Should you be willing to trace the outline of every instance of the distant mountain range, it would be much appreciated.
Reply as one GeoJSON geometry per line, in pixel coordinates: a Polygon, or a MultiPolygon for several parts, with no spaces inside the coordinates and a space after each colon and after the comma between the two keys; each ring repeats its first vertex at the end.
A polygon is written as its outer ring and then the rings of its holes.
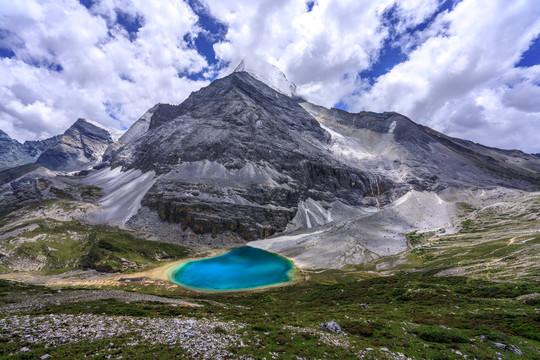
{"type": "Polygon", "coordinates": [[[26,141],[22,144],[8,136],[7,134],[0,130],[0,171],[22,165],[33,163],[43,166],[51,170],[66,171],[80,171],[101,164],[103,155],[108,146],[114,142],[124,132],[107,128],[91,120],[80,118],[62,134],[45,140],[35,141],[26,141]]]}
{"type": "Polygon", "coordinates": [[[0,129],[0,171],[6,169],[30,163],[34,163],[42,153],[55,145],[60,137],[59,135],[45,140],[33,141],[25,141],[23,144],[13,139],[7,134],[0,129]]]}

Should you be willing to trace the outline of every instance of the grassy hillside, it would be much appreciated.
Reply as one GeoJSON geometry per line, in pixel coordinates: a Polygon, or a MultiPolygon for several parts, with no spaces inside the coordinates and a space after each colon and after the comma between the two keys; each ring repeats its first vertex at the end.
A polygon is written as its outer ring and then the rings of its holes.
{"type": "Polygon", "coordinates": [[[375,271],[385,274],[394,274],[398,272],[420,272],[424,274],[442,276],[455,275],[466,276],[478,279],[501,281],[540,281],[540,195],[532,194],[516,201],[499,203],[481,208],[475,208],[466,202],[460,204],[463,209],[460,230],[454,234],[436,233],[430,232],[424,233],[414,232],[406,235],[413,247],[410,251],[395,256],[378,259],[371,263],[350,268],[359,271],[375,271]]]}
{"type": "Polygon", "coordinates": [[[104,272],[114,272],[131,270],[145,267],[165,259],[177,259],[187,257],[188,249],[182,246],[165,243],[149,241],[138,238],[131,232],[108,226],[93,226],[73,221],[62,221],[50,219],[41,219],[23,222],[0,233],[3,238],[0,247],[6,255],[0,259],[4,272],[22,269],[41,271],[65,271],[77,268],[93,269],[104,272]]]}
{"type": "MultiPolygon", "coordinates": [[[[221,294],[200,294],[169,284],[165,287],[157,282],[119,281],[107,283],[107,287],[128,291],[132,294],[148,293],[160,296],[163,301],[128,300],[111,296],[96,300],[67,301],[63,296],[82,289],[63,288],[61,294],[54,289],[0,280],[0,358],[33,359],[48,355],[52,358],[77,359],[82,357],[143,359],[170,358],[337,359],[499,359],[540,359],[540,195],[530,194],[522,198],[492,203],[487,206],[464,202],[460,204],[461,217],[457,232],[451,234],[444,230],[423,233],[415,232],[407,234],[412,249],[401,254],[340,270],[305,271],[303,281],[287,286],[262,291],[221,294]],[[320,331],[319,324],[335,320],[344,332],[337,334],[320,331]],[[164,301],[173,298],[203,306],[180,305],[164,301]],[[28,307],[15,308],[17,304],[35,304],[28,307]]],[[[36,214],[44,207],[57,218],[31,216],[4,218],[0,225],[0,270],[4,272],[31,268],[41,275],[82,268],[110,272],[132,272],[157,264],[164,259],[180,259],[188,256],[188,248],[140,239],[135,233],[109,226],[93,226],[61,217],[65,211],[84,211],[84,207],[67,200],[56,199],[36,205],[36,214]]]]}

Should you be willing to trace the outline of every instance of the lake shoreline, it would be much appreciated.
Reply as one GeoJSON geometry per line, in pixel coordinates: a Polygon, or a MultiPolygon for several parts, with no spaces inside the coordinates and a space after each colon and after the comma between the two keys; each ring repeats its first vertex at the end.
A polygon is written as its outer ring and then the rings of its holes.
{"type": "Polygon", "coordinates": [[[282,256],[268,251],[248,246],[245,247],[232,249],[225,251],[220,251],[216,254],[204,257],[192,259],[185,259],[175,263],[168,267],[164,273],[166,280],[177,285],[194,292],[205,293],[220,293],[243,292],[250,292],[285,286],[297,283],[303,278],[301,270],[295,265],[293,261],[282,256]],[[249,248],[258,251],[264,252],[264,253],[280,259],[286,262],[291,268],[286,273],[288,280],[256,286],[252,286],[244,288],[219,289],[199,287],[194,287],[176,280],[175,275],[184,267],[189,264],[207,260],[212,260],[227,255],[232,252],[243,248],[249,248]]]}

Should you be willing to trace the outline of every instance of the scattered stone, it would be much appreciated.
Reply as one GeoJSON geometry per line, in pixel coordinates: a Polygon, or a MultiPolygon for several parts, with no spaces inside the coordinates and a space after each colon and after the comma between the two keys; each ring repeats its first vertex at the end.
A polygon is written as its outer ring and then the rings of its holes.
{"type": "Polygon", "coordinates": [[[368,305],[363,303],[362,305],[361,303],[360,307],[363,309],[367,309],[368,307],[368,305]]]}
{"type": "Polygon", "coordinates": [[[53,294],[33,295],[25,296],[23,301],[17,297],[12,297],[8,295],[5,299],[6,303],[0,303],[0,313],[11,313],[25,311],[31,311],[32,309],[44,307],[42,305],[54,304],[58,305],[63,304],[68,304],[76,302],[86,302],[104,299],[114,299],[133,302],[140,301],[153,301],[170,304],[175,304],[181,306],[199,306],[199,305],[187,302],[180,299],[173,299],[153,295],[117,290],[71,290],[53,294]]]}
{"type": "Polygon", "coordinates": [[[520,301],[526,304],[532,304],[530,305],[536,304],[540,302],[540,293],[531,293],[533,294],[528,294],[517,297],[516,300],[520,301]]]}
{"type": "Polygon", "coordinates": [[[323,323],[319,325],[319,327],[321,330],[331,332],[335,334],[340,334],[342,331],[340,325],[334,321],[328,321],[330,322],[323,323]]]}
{"type": "MultiPolygon", "coordinates": [[[[243,344],[238,332],[245,324],[234,322],[223,322],[216,319],[190,319],[181,317],[169,318],[144,318],[128,316],[119,316],[115,317],[89,314],[72,315],[64,314],[49,314],[36,316],[24,315],[10,315],[0,318],[0,340],[6,341],[13,338],[30,343],[40,343],[54,347],[71,343],[95,341],[122,336],[126,338],[128,344],[133,345],[144,343],[154,345],[158,344],[180,346],[192,356],[198,358],[198,354],[204,354],[206,359],[215,359],[232,358],[229,348],[238,344],[243,344]],[[215,326],[222,328],[225,332],[215,333],[215,326]]],[[[22,347],[19,352],[27,352],[31,350],[27,347],[22,347]]],[[[49,356],[40,358],[45,360],[49,356]]],[[[114,347],[114,342],[109,344],[114,347]]]]}
{"type": "Polygon", "coordinates": [[[523,352],[518,348],[514,345],[509,345],[509,349],[518,355],[523,355],[523,352]]]}
{"type": "Polygon", "coordinates": [[[51,356],[48,354],[46,354],[42,356],[39,358],[42,360],[49,358],[51,356]]]}
{"type": "Polygon", "coordinates": [[[518,348],[514,345],[507,345],[502,343],[496,342],[493,343],[493,344],[498,347],[505,350],[512,351],[518,355],[523,355],[523,352],[518,348]]]}

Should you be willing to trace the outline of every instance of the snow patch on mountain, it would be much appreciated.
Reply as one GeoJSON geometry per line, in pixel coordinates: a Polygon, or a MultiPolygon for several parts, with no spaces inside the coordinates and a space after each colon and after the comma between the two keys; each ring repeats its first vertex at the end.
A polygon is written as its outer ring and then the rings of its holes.
{"type": "Polygon", "coordinates": [[[279,92],[290,97],[296,97],[296,85],[288,80],[282,71],[274,65],[264,62],[259,62],[243,59],[233,72],[247,72],[253,77],[279,92]]]}

